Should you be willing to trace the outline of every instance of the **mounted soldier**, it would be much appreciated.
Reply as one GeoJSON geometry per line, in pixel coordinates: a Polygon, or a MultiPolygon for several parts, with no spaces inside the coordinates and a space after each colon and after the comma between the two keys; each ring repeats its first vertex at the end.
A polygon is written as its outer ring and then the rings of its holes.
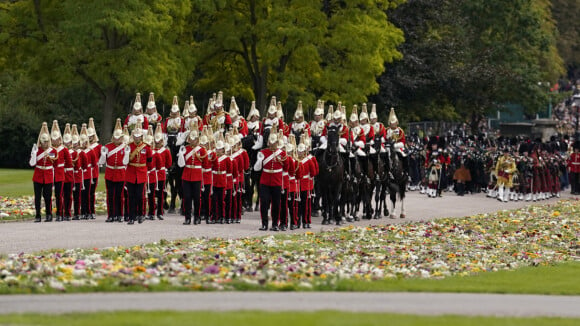
{"type": "Polygon", "coordinates": [[[153,92],[150,92],[148,101],[145,114],[144,115],[150,125],[152,125],[154,129],[155,129],[157,125],[161,124],[163,118],[157,111],[153,92]]]}

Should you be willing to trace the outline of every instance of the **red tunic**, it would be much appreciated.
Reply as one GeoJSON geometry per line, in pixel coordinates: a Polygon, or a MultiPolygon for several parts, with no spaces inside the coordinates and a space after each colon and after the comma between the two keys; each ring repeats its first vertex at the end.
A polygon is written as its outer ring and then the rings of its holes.
{"type": "Polygon", "coordinates": [[[130,157],[128,166],[126,172],[126,181],[132,183],[138,184],[147,182],[147,176],[148,166],[150,166],[152,161],[152,152],[150,147],[142,142],[138,147],[134,142],[129,145],[130,149],[130,157]]]}
{"type": "Polygon", "coordinates": [[[300,180],[302,176],[302,165],[300,161],[292,159],[292,164],[293,170],[294,172],[290,174],[289,179],[289,192],[295,192],[300,191],[300,180]]]}
{"type": "Polygon", "coordinates": [[[212,185],[213,181],[213,176],[212,169],[213,163],[216,158],[216,154],[214,151],[211,151],[207,152],[207,158],[202,165],[203,181],[203,185],[212,185]]]}
{"type": "Polygon", "coordinates": [[[96,166],[98,161],[93,151],[89,148],[88,149],[84,149],[83,151],[86,156],[87,160],[87,162],[86,166],[83,166],[83,179],[85,180],[89,179],[93,179],[93,167],[96,166]]]}
{"type": "Polygon", "coordinates": [[[156,152],[156,151],[151,150],[152,153],[151,158],[151,164],[147,164],[147,169],[148,167],[147,174],[147,182],[156,184],[157,182],[157,172],[158,156],[156,152]]]}
{"type": "Polygon", "coordinates": [[[227,186],[227,174],[231,172],[231,161],[229,157],[225,155],[220,156],[222,157],[218,157],[213,161],[212,165],[213,183],[213,187],[224,188],[227,186]]]}
{"type": "Polygon", "coordinates": [[[67,148],[62,145],[55,149],[58,155],[56,162],[55,160],[54,177],[54,182],[65,182],[65,169],[68,165],[69,169],[72,165],[70,154],[67,148]]]}
{"type": "Polygon", "coordinates": [[[32,180],[36,183],[48,184],[52,184],[54,180],[54,167],[56,164],[58,155],[56,150],[50,146],[46,151],[39,147],[36,157],[36,162],[32,180]]]}
{"type": "Polygon", "coordinates": [[[283,187],[283,172],[284,170],[288,171],[288,162],[286,153],[280,149],[273,151],[268,148],[261,150],[261,152],[264,156],[262,163],[262,171],[261,175],[260,184],[268,186],[276,186],[283,187]]]}
{"type": "Polygon", "coordinates": [[[208,158],[207,151],[202,146],[197,146],[194,148],[190,146],[186,146],[186,151],[184,155],[185,160],[185,164],[182,175],[182,180],[187,181],[193,182],[200,181],[200,182],[204,180],[204,175],[202,172],[203,166],[207,164],[208,158]]]}
{"type": "Polygon", "coordinates": [[[94,179],[98,178],[99,174],[99,168],[98,164],[97,164],[100,158],[102,145],[98,143],[94,143],[89,146],[89,147],[93,152],[93,154],[96,160],[96,163],[92,165],[92,178],[94,179]]]}
{"type": "Polygon", "coordinates": [[[105,180],[116,182],[121,182],[125,181],[125,175],[126,165],[123,164],[123,159],[125,155],[125,144],[118,145],[118,146],[112,143],[109,143],[105,145],[108,151],[106,161],[105,180]]]}
{"type": "Polygon", "coordinates": [[[77,183],[82,183],[84,179],[84,175],[83,171],[87,170],[88,162],[88,160],[85,152],[79,149],[74,151],[74,154],[72,159],[74,172],[74,182],[77,183]]]}
{"type": "MultiPolygon", "coordinates": [[[[243,117],[239,117],[239,119],[237,123],[238,133],[245,137],[247,136],[249,132],[247,122],[243,117]]],[[[236,125],[235,121],[232,125],[236,125]]]]}
{"type": "Polygon", "coordinates": [[[71,149],[66,149],[70,158],[70,162],[67,164],[66,160],[65,163],[65,183],[74,183],[75,181],[75,170],[73,164],[73,159],[77,158],[78,155],[77,152],[71,149]]]}
{"type": "Polygon", "coordinates": [[[157,171],[157,177],[158,181],[165,181],[166,179],[166,172],[171,166],[173,162],[172,161],[172,157],[170,152],[167,148],[163,147],[161,148],[156,150],[156,151],[158,155],[157,166],[156,165],[157,171]]]}
{"type": "Polygon", "coordinates": [[[569,158],[568,160],[568,164],[567,164],[570,171],[570,172],[575,173],[580,173],[580,153],[572,153],[569,158]]]}
{"type": "Polygon", "coordinates": [[[226,175],[226,190],[231,190],[233,189],[233,185],[237,182],[238,171],[237,162],[236,160],[230,157],[230,170],[226,175]]]}

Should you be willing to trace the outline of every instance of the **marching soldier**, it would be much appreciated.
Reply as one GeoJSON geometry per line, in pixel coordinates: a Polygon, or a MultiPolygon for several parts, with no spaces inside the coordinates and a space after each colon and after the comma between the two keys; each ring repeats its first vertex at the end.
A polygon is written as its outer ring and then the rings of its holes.
{"type": "Polygon", "coordinates": [[[299,182],[301,177],[301,165],[298,159],[296,140],[294,136],[290,135],[288,144],[287,145],[287,154],[290,159],[289,164],[289,176],[288,199],[288,211],[290,218],[290,229],[293,230],[299,227],[299,216],[298,211],[300,199],[299,195],[300,193],[300,186],[299,182]]]}
{"type": "Polygon", "coordinates": [[[73,159],[76,158],[76,152],[73,148],[71,130],[70,124],[66,123],[63,135],[63,143],[70,159],[70,165],[65,164],[65,180],[63,186],[64,215],[62,217],[62,221],[71,221],[71,210],[73,195],[73,189],[75,182],[75,174],[73,164],[73,159]]]}
{"type": "Polygon", "coordinates": [[[86,124],[83,123],[81,128],[80,137],[80,147],[83,151],[87,159],[87,165],[83,167],[83,184],[81,196],[81,219],[90,219],[91,207],[91,192],[93,180],[94,167],[98,165],[98,159],[95,153],[91,148],[86,124]]]}
{"type": "Polygon", "coordinates": [[[234,142],[230,134],[228,133],[224,144],[225,154],[223,155],[227,156],[230,162],[230,171],[226,175],[226,182],[224,204],[225,202],[225,223],[227,224],[234,223],[235,205],[235,201],[234,199],[237,194],[234,186],[236,185],[237,181],[238,173],[238,169],[237,162],[232,156],[232,150],[234,142]]]}
{"type": "Polygon", "coordinates": [[[568,162],[568,168],[570,177],[571,193],[573,195],[580,195],[580,141],[576,140],[573,144],[573,153],[571,153],[568,162]]]}
{"type": "Polygon", "coordinates": [[[225,142],[222,134],[218,134],[218,136],[215,147],[215,158],[212,163],[212,174],[213,178],[212,183],[212,219],[209,224],[219,223],[223,225],[226,212],[225,205],[225,191],[227,184],[227,174],[231,172],[231,162],[229,157],[225,153],[225,142]]]}
{"type": "Polygon", "coordinates": [[[99,144],[99,139],[96,133],[96,129],[95,127],[93,118],[89,118],[89,122],[87,132],[89,139],[89,147],[92,152],[95,159],[95,164],[92,165],[92,179],[90,184],[89,201],[89,219],[95,219],[96,189],[98,185],[99,173],[99,167],[97,163],[100,157],[101,149],[102,145],[99,144]]]}
{"type": "Polygon", "coordinates": [[[79,220],[81,213],[82,192],[84,185],[84,178],[83,171],[87,169],[88,164],[87,157],[85,153],[80,146],[80,137],[77,129],[77,125],[73,123],[71,133],[73,152],[71,155],[73,165],[74,179],[74,183],[72,188],[73,194],[73,207],[74,215],[72,220],[79,220]]]}
{"type": "Polygon", "coordinates": [[[208,161],[208,155],[206,149],[199,145],[199,138],[198,129],[194,122],[194,127],[191,128],[187,140],[187,145],[181,147],[178,156],[178,165],[184,169],[182,174],[184,199],[183,202],[185,217],[184,225],[190,225],[193,216],[193,225],[201,224],[201,199],[202,195],[201,190],[203,186],[203,165],[208,161]],[[192,210],[193,203],[193,212],[192,210]]]}
{"type": "Polygon", "coordinates": [[[105,178],[107,195],[106,199],[107,205],[107,218],[106,222],[122,222],[123,210],[123,191],[125,180],[125,172],[129,159],[129,152],[126,145],[123,142],[123,132],[121,124],[121,119],[117,119],[111,142],[102,147],[99,165],[106,165],[105,178]]]}
{"type": "Polygon", "coordinates": [[[148,122],[148,124],[147,128],[148,128],[150,124],[155,129],[157,125],[161,124],[162,120],[162,116],[157,112],[157,110],[154,97],[154,93],[150,92],[145,114],[144,115],[148,122]]]}
{"type": "Polygon", "coordinates": [[[132,109],[132,113],[127,116],[124,122],[124,126],[128,127],[129,132],[131,132],[139,125],[147,131],[149,123],[147,117],[143,113],[141,98],[141,94],[136,92],[136,97],[132,109]]]}
{"type": "Polygon", "coordinates": [[[62,144],[62,137],[57,120],[54,120],[52,126],[51,135],[52,147],[56,150],[57,154],[54,169],[54,188],[57,212],[56,210],[56,221],[59,222],[63,220],[64,212],[64,196],[65,168],[72,168],[72,162],[68,149],[62,144]]]}
{"type": "Polygon", "coordinates": [[[158,189],[157,168],[158,162],[158,158],[157,151],[154,150],[154,138],[153,127],[150,123],[147,133],[144,137],[144,142],[151,150],[152,158],[150,166],[148,164],[147,179],[146,189],[147,191],[147,198],[143,200],[143,214],[145,214],[145,206],[149,207],[148,208],[147,213],[147,219],[151,220],[155,219],[154,215],[156,211],[155,200],[156,192],[158,189]]]}
{"type": "Polygon", "coordinates": [[[37,143],[33,145],[29,162],[30,166],[35,168],[33,173],[34,199],[36,214],[35,222],[41,222],[41,200],[44,199],[45,204],[46,216],[45,221],[48,222],[52,221],[52,190],[54,175],[54,167],[56,164],[58,155],[56,150],[50,146],[50,138],[46,122],[43,122],[39,135],[37,143]]]}
{"type": "Polygon", "coordinates": [[[143,215],[139,213],[142,210],[144,189],[147,179],[147,170],[151,167],[152,159],[152,152],[150,147],[143,142],[143,133],[141,126],[137,125],[132,133],[133,142],[128,145],[129,157],[129,161],[126,172],[126,181],[129,219],[128,224],[134,224],[135,220],[138,220],[139,224],[143,222],[143,215]]]}
{"type": "Polygon", "coordinates": [[[495,171],[497,176],[498,194],[498,200],[505,202],[507,202],[512,186],[512,181],[513,175],[517,170],[516,166],[515,161],[511,156],[507,147],[503,151],[503,155],[498,160],[496,164],[495,171]]]}
{"type": "Polygon", "coordinates": [[[165,146],[165,136],[162,131],[161,125],[158,125],[156,129],[154,138],[155,146],[154,150],[157,155],[157,164],[156,168],[157,172],[157,185],[155,193],[156,203],[156,216],[158,220],[163,220],[166,188],[166,175],[167,171],[172,165],[172,157],[170,151],[165,146]]]}
{"type": "Polygon", "coordinates": [[[236,165],[238,169],[237,173],[236,194],[234,202],[236,207],[234,217],[234,223],[241,223],[242,209],[243,205],[242,204],[243,193],[245,192],[244,188],[245,182],[245,175],[249,168],[249,157],[246,151],[242,148],[241,143],[242,135],[237,133],[235,128],[233,134],[234,142],[234,146],[233,150],[232,159],[236,161],[236,165]]]}
{"type": "MultiPolygon", "coordinates": [[[[311,185],[314,176],[317,175],[316,166],[308,152],[308,147],[306,144],[306,138],[303,136],[301,143],[297,146],[299,164],[301,169],[299,185],[300,189],[299,199],[300,198],[298,214],[301,220],[302,228],[311,228],[311,217],[312,193],[313,185],[311,185]]],[[[300,228],[300,221],[293,227],[295,228],[300,228]]]]}
{"type": "Polygon", "coordinates": [[[210,224],[210,218],[212,215],[212,193],[213,177],[212,168],[213,162],[216,158],[216,154],[212,144],[212,136],[208,126],[204,126],[202,134],[200,137],[200,144],[205,150],[207,154],[207,158],[202,163],[202,185],[201,213],[203,218],[206,222],[206,224],[210,224]]]}
{"type": "Polygon", "coordinates": [[[262,226],[259,230],[264,231],[268,230],[268,210],[270,210],[272,218],[272,226],[270,230],[274,231],[278,231],[279,218],[280,214],[280,204],[283,181],[282,175],[285,167],[287,171],[288,164],[285,153],[282,149],[278,149],[278,134],[272,131],[269,135],[268,140],[268,147],[262,150],[258,153],[257,160],[254,166],[254,170],[262,172],[260,180],[260,188],[259,192],[260,200],[260,209],[262,226]]]}

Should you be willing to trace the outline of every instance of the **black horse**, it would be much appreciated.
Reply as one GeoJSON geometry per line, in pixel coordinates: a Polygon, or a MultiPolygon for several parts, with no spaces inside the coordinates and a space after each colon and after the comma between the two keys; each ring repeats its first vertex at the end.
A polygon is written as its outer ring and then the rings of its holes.
{"type": "Polygon", "coordinates": [[[370,159],[371,159],[375,168],[374,171],[375,176],[374,180],[375,202],[375,207],[374,218],[377,219],[383,218],[381,212],[384,211],[385,215],[389,213],[386,204],[386,195],[388,188],[387,168],[385,162],[388,160],[386,152],[381,153],[382,146],[381,135],[377,133],[374,140],[374,144],[375,154],[370,155],[370,159]]]}
{"type": "Polygon", "coordinates": [[[322,224],[330,224],[333,219],[337,225],[341,225],[341,217],[338,211],[338,204],[340,200],[341,191],[343,182],[344,166],[343,162],[338,150],[339,140],[339,136],[337,130],[330,128],[328,132],[328,140],[327,149],[325,150],[319,163],[319,180],[322,192],[323,218],[322,224]]]}
{"type": "Polygon", "coordinates": [[[249,173],[248,171],[244,177],[244,182],[245,192],[243,195],[243,207],[248,211],[252,211],[254,193],[257,189],[259,184],[259,178],[260,174],[259,171],[254,171],[253,167],[256,162],[257,158],[257,154],[259,151],[252,148],[255,144],[257,140],[257,136],[251,133],[242,139],[242,146],[248,154],[250,165],[249,173]]]}
{"type": "Polygon", "coordinates": [[[176,199],[178,195],[181,201],[183,197],[182,186],[182,176],[183,168],[180,168],[177,163],[178,159],[177,155],[181,146],[176,145],[177,139],[177,134],[168,134],[167,146],[170,151],[172,158],[172,164],[167,172],[166,183],[168,191],[170,191],[170,196],[165,197],[170,200],[169,206],[168,213],[175,213],[176,199]]]}
{"type": "Polygon", "coordinates": [[[390,218],[396,218],[395,210],[397,197],[397,194],[401,203],[401,209],[400,218],[406,218],[404,202],[408,178],[408,173],[403,167],[402,159],[393,147],[393,143],[387,143],[387,151],[389,160],[387,165],[388,183],[390,198],[392,204],[390,212],[390,218]]]}
{"type": "Polygon", "coordinates": [[[340,203],[342,216],[346,216],[346,220],[349,222],[358,221],[359,219],[356,214],[359,190],[361,181],[363,177],[362,170],[358,159],[355,157],[349,159],[349,168],[345,176],[343,184],[340,203]]]}

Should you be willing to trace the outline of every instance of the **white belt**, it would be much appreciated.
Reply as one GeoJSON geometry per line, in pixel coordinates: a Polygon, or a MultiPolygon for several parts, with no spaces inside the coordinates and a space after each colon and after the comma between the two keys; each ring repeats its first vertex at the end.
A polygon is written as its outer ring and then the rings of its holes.
{"type": "Polygon", "coordinates": [[[63,162],[62,164],[58,164],[57,167],[64,167],[65,165],[63,162]]]}
{"type": "Polygon", "coordinates": [[[43,170],[52,170],[53,168],[53,166],[36,166],[36,168],[43,170]]]}
{"type": "Polygon", "coordinates": [[[113,169],[113,170],[120,169],[124,169],[127,167],[123,166],[114,166],[106,165],[106,168],[113,169]]]}
{"type": "Polygon", "coordinates": [[[154,168],[150,170],[147,171],[150,172],[156,172],[156,169],[154,168]]]}
{"type": "Polygon", "coordinates": [[[88,166],[89,168],[92,167],[92,164],[88,164],[87,168],[88,166]]]}
{"type": "MultiPolygon", "coordinates": [[[[187,165],[184,167],[188,168],[195,169],[200,169],[202,168],[201,165],[187,165]]],[[[211,169],[207,169],[210,171],[211,171],[211,169]]],[[[165,169],[164,167],[163,169],[165,169]]]]}
{"type": "Polygon", "coordinates": [[[290,175],[289,180],[294,181],[295,179],[295,177],[294,176],[291,176],[290,175]]]}
{"type": "Polygon", "coordinates": [[[572,165],[580,165],[580,162],[572,162],[572,165]]]}
{"type": "Polygon", "coordinates": [[[213,174],[217,174],[219,175],[226,174],[227,171],[212,171],[213,174]]]}
{"type": "Polygon", "coordinates": [[[233,175],[231,173],[227,173],[226,175],[227,177],[231,177],[233,175]]]}
{"type": "Polygon", "coordinates": [[[288,172],[283,172],[283,176],[288,176],[288,172]]]}
{"type": "Polygon", "coordinates": [[[205,172],[203,173],[208,172],[212,172],[212,169],[210,168],[206,168],[208,169],[202,169],[202,172],[205,172]]]}
{"type": "Polygon", "coordinates": [[[301,177],[304,179],[305,178],[310,178],[310,175],[308,174],[301,177]]]}
{"type": "Polygon", "coordinates": [[[273,170],[267,169],[263,169],[264,172],[269,173],[279,173],[283,171],[283,169],[281,168],[279,169],[273,170]]]}
{"type": "Polygon", "coordinates": [[[163,167],[159,170],[162,171],[166,171],[166,167],[163,167]]]}
{"type": "Polygon", "coordinates": [[[72,168],[66,168],[64,169],[66,172],[73,171],[75,170],[72,168]]]}

